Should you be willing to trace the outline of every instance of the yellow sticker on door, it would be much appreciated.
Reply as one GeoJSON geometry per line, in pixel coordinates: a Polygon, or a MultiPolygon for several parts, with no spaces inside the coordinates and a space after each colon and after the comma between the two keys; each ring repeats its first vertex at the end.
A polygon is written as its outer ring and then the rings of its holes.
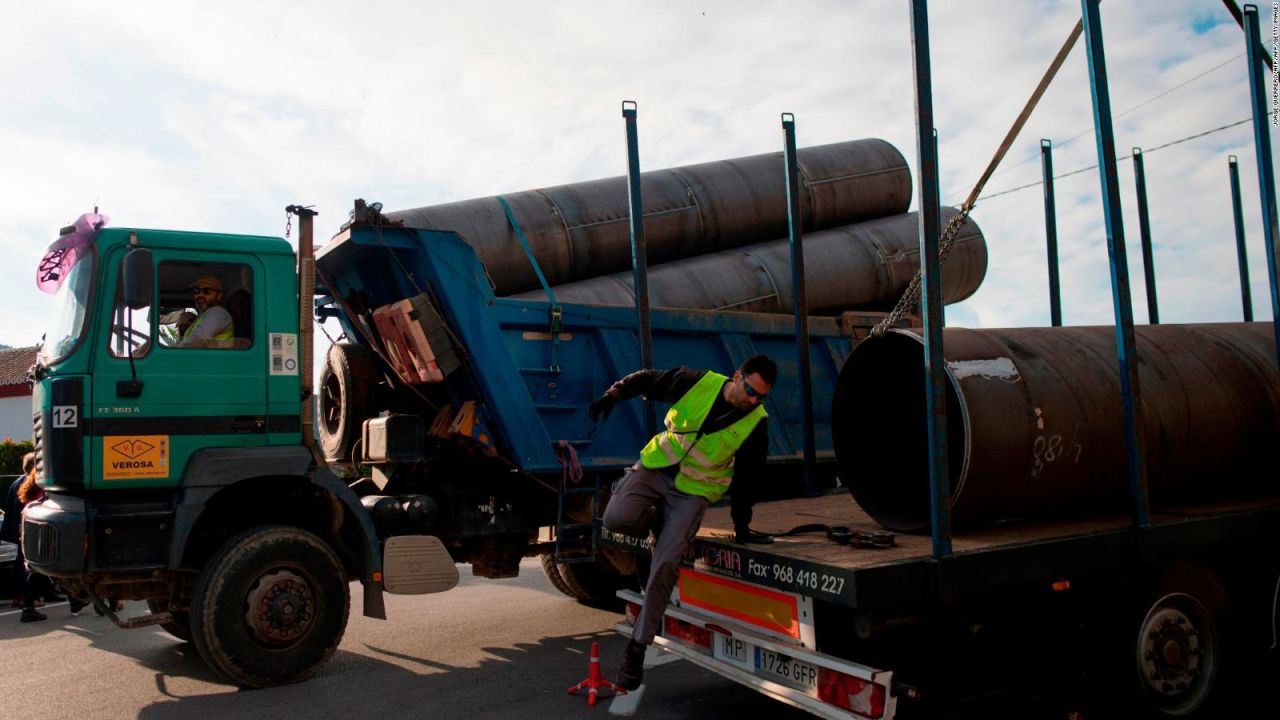
{"type": "Polygon", "coordinates": [[[105,436],[103,442],[103,476],[104,480],[132,479],[168,478],[170,453],[169,436],[105,436]]]}

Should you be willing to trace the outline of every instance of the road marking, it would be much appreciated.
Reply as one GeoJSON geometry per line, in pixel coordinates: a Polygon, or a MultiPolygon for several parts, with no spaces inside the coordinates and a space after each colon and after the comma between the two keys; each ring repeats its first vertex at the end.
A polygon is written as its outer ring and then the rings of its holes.
{"type": "Polygon", "coordinates": [[[637,711],[645,689],[645,685],[641,684],[638,688],[623,695],[616,696],[610,704],[609,709],[609,714],[620,716],[628,716],[632,715],[637,711]]]}
{"type": "MultiPolygon", "coordinates": [[[[0,617],[8,616],[21,613],[23,609],[17,609],[0,613],[0,617]]],[[[47,604],[42,607],[46,608],[57,607],[63,605],[67,605],[66,601],[51,604],[47,604]]]]}
{"type": "Polygon", "coordinates": [[[651,645],[647,648],[643,664],[643,668],[647,670],[656,667],[670,663],[682,659],[677,655],[667,651],[655,645],[651,645]]]}

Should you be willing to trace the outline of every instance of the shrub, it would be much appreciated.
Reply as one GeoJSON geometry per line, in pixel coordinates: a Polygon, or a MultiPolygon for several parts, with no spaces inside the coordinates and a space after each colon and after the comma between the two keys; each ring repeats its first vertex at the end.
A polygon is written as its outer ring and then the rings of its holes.
{"type": "Polygon", "coordinates": [[[20,475],[22,471],[21,466],[22,457],[26,454],[33,451],[33,443],[29,441],[14,442],[12,438],[4,438],[0,445],[0,476],[20,475]]]}

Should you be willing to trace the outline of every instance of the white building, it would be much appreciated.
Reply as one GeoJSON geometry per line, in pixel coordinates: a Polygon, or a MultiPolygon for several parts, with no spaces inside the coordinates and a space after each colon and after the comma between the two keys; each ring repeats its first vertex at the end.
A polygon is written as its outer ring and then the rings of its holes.
{"type": "Polygon", "coordinates": [[[0,350],[0,442],[5,438],[11,438],[16,442],[32,439],[32,392],[26,381],[27,368],[34,362],[38,346],[0,350]]]}

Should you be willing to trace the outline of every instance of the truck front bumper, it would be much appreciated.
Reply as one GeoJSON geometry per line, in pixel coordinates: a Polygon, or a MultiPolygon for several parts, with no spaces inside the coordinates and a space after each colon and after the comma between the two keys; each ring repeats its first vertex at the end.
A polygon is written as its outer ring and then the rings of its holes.
{"type": "Polygon", "coordinates": [[[83,573],[85,565],[85,545],[87,518],[84,499],[60,495],[49,495],[43,501],[28,505],[23,512],[22,536],[21,540],[24,556],[29,565],[47,575],[58,577],[77,577],[83,573]]]}

